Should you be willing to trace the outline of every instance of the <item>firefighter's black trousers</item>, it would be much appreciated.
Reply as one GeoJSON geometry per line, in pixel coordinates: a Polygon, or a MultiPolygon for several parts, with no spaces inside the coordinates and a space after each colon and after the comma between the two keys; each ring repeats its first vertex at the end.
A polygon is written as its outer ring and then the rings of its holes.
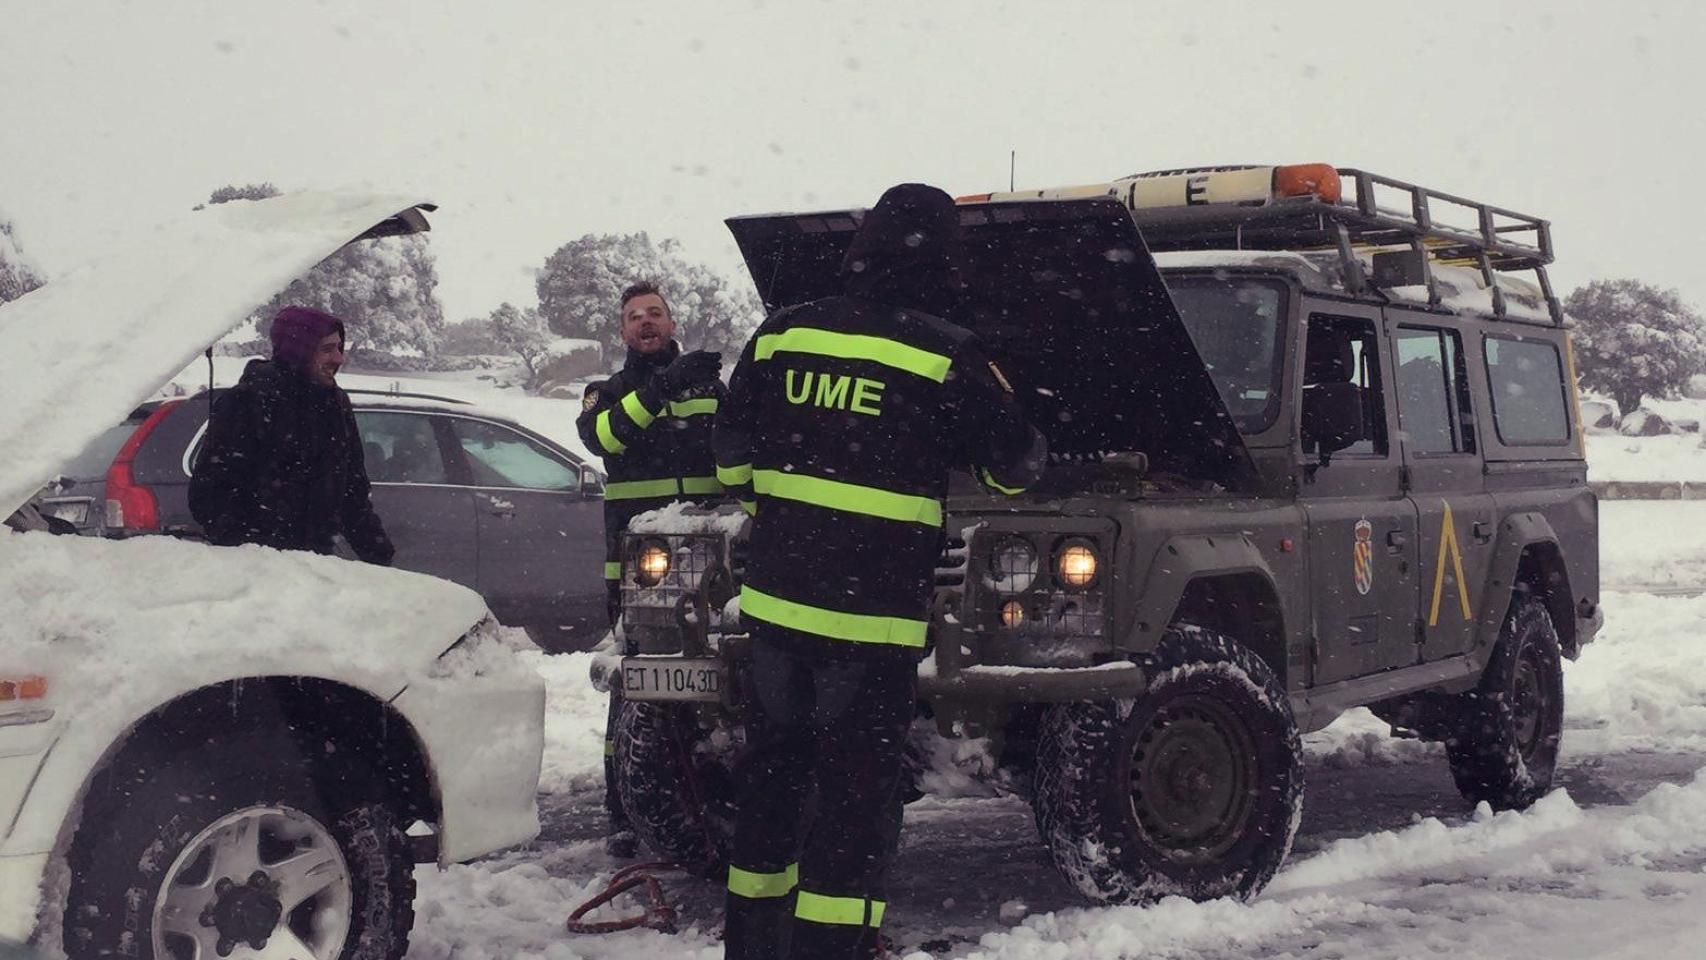
{"type": "Polygon", "coordinates": [[[738,814],[730,871],[724,956],[730,960],[768,960],[792,957],[816,960],[873,956],[885,907],[884,876],[898,843],[902,811],[901,762],[914,711],[916,667],[909,657],[875,662],[826,661],[793,653],[755,624],[751,678],[754,693],[747,717],[748,747],[736,769],[738,814]]]}

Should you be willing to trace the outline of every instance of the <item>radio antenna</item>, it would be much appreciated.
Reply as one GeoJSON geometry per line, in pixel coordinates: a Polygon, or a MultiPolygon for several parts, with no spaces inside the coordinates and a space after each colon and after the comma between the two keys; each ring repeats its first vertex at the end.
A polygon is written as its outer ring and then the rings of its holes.
{"type": "Polygon", "coordinates": [[[1015,184],[1016,158],[1016,150],[1010,150],[1010,179],[1009,192],[1013,192],[1016,189],[1015,184]]]}

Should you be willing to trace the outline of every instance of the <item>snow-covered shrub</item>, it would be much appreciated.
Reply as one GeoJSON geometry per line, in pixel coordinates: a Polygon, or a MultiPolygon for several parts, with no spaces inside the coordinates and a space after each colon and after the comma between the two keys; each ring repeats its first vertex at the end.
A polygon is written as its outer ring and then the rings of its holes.
{"type": "Polygon", "coordinates": [[[1610,395],[1622,411],[1636,411],[1643,396],[1666,398],[1674,396],[1693,376],[1706,370],[1706,321],[1673,290],[1659,288],[1633,279],[1599,280],[1573,291],[1564,303],[1575,338],[1577,367],[1582,386],[1610,395]]]}

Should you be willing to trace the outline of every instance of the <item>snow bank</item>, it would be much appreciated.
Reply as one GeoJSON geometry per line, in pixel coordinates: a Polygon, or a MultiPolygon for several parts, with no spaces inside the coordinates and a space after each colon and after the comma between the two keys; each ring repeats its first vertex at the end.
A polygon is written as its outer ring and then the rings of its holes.
{"type": "Polygon", "coordinates": [[[1706,750],[1706,597],[1663,597],[1630,593],[1612,593],[1604,596],[1607,624],[1575,664],[1566,664],[1566,734],[1562,744],[1566,757],[1583,752],[1596,753],[1618,750],[1706,750]]]}
{"type": "Polygon", "coordinates": [[[527,652],[520,658],[546,681],[547,689],[545,732],[546,740],[541,779],[541,791],[551,793],[602,785],[603,739],[607,713],[607,700],[590,686],[589,670],[594,654],[589,652],[549,655],[542,652],[527,652]]]}

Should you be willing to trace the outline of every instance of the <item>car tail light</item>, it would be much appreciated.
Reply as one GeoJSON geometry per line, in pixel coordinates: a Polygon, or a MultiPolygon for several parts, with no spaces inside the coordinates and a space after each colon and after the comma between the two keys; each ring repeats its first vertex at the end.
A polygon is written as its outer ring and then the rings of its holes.
{"type": "Polygon", "coordinates": [[[158,425],[181,401],[171,401],[161,405],[142,423],[120,449],[106,475],[106,525],[110,531],[135,532],[161,530],[158,500],[149,488],[136,482],[134,474],[134,460],[139,449],[158,425]]]}

